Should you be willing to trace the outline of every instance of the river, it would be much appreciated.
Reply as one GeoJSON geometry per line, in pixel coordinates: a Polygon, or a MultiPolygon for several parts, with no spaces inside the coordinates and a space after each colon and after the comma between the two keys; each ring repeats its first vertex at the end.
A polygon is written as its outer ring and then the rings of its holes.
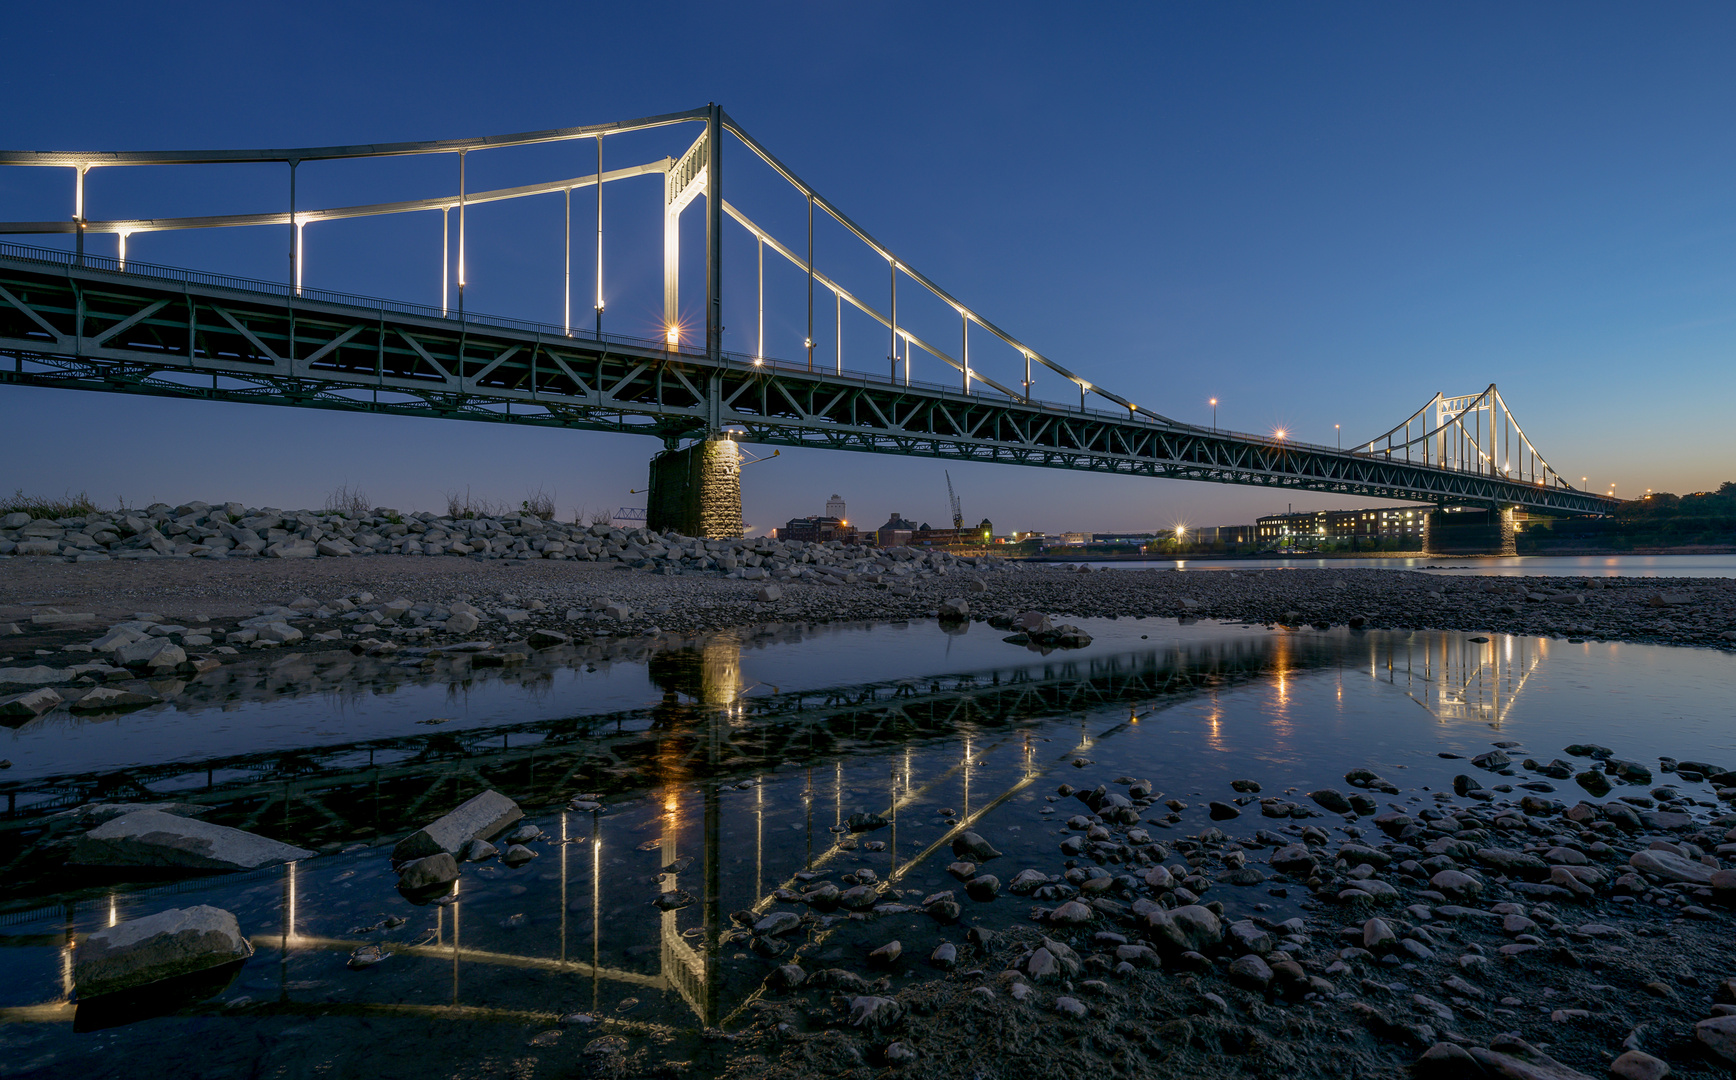
{"type": "MultiPolygon", "coordinates": [[[[1239,818],[1206,822],[1205,802],[1235,799],[1231,781],[1253,781],[1269,796],[1343,784],[1347,768],[1366,767],[1426,800],[1495,743],[1548,762],[1572,743],[1598,742],[1637,762],[1679,757],[1736,766],[1727,702],[1736,656],[1703,650],[1440,632],[1288,631],[1151,618],[1087,620],[1091,646],[1047,655],[1010,644],[983,623],[947,629],[932,622],[774,629],[666,643],[637,658],[548,649],[519,669],[471,670],[460,662],[372,664],[344,653],[264,657],[140,711],[87,718],[56,712],[0,733],[19,824],[46,822],[55,801],[89,797],[77,778],[128,776],[152,797],[199,801],[213,820],[258,830],[323,852],[288,867],[173,883],[64,877],[58,862],[18,851],[20,828],[7,832],[12,869],[0,914],[0,1055],[56,1077],[115,1075],[113,1052],[125,1044],[129,1078],[180,1075],[175,1046],[198,1043],[206,1073],[345,1075],[362,1068],[387,1017],[403,1054],[466,1076],[528,1040],[558,1064],[602,1030],[703,1063],[705,1029],[738,1026],[774,961],[733,944],[729,912],[762,911],[803,872],[847,882],[866,869],[911,900],[953,887],[945,842],[967,826],[994,839],[1001,879],[1053,859],[1060,821],[1079,809],[1056,788],[1145,778],[1161,795],[1148,820],[1160,840],[1212,823],[1236,839],[1275,825],[1248,796],[1239,818]],[[115,921],[200,902],[234,911],[257,951],[230,981],[195,1002],[158,1002],[128,1015],[80,1014],[69,993],[74,939],[115,921]],[[385,846],[487,785],[511,795],[546,833],[529,865],[469,864],[450,904],[416,907],[397,893],[385,846]],[[350,951],[365,941],[391,945],[391,962],[361,972],[345,968],[350,951]],[[851,840],[843,822],[857,812],[884,815],[887,825],[851,840]],[[567,1013],[592,1031],[536,1035],[567,1013]],[[566,809],[577,794],[602,795],[604,813],[566,809]],[[661,891],[695,898],[667,912],[652,904],[661,891]]],[[[1285,889],[1216,889],[1232,918],[1262,910],[1275,919],[1301,911],[1285,889]]],[[[887,917],[917,958],[955,934],[918,914],[887,917]]],[[[839,923],[815,958],[838,965],[874,943],[866,924],[839,923]]],[[[1680,795],[1677,808],[1706,817],[1719,805],[1710,786],[1664,777],[1680,795]]],[[[1012,896],[970,908],[972,920],[1018,919],[1028,904],[1012,896]]],[[[1569,779],[1552,785],[1568,803],[1582,794],[1569,779]]],[[[912,964],[904,980],[939,976],[912,964]]]]}

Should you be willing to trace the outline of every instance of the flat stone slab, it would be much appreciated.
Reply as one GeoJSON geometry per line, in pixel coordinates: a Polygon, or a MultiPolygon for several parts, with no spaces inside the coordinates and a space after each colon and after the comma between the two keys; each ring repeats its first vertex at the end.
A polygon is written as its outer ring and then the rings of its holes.
{"type": "Polygon", "coordinates": [[[151,810],[142,810],[109,820],[77,840],[69,862],[77,865],[171,867],[206,870],[247,870],[312,857],[315,853],[241,830],[151,810]]]}
{"type": "Polygon", "coordinates": [[[395,846],[392,857],[395,862],[413,860],[440,853],[457,856],[472,839],[488,840],[524,816],[513,800],[496,791],[488,790],[474,797],[441,818],[406,837],[395,846]]]}
{"type": "Polygon", "coordinates": [[[1663,850],[1643,850],[1634,853],[1629,860],[1630,866],[1669,881],[1703,885],[1711,884],[1712,868],[1663,850]]]}
{"type": "Polygon", "coordinates": [[[140,693],[119,688],[103,686],[94,688],[81,695],[68,706],[71,712],[91,712],[126,709],[161,703],[163,699],[153,694],[140,693]]]}
{"type": "Polygon", "coordinates": [[[0,696],[0,718],[33,718],[63,702],[64,698],[53,689],[45,686],[25,693],[8,696],[0,696]]]}
{"type": "Polygon", "coordinates": [[[69,681],[62,670],[44,665],[36,665],[24,668],[16,667],[0,668],[0,685],[15,685],[34,686],[69,681]]]}
{"type": "Polygon", "coordinates": [[[223,909],[201,905],[183,909],[170,909],[139,919],[124,921],[91,934],[76,950],[73,975],[78,997],[82,1000],[206,970],[252,956],[253,949],[240,931],[235,915],[223,909]]]}
{"type": "Polygon", "coordinates": [[[94,613],[86,612],[82,613],[48,613],[32,615],[31,623],[36,626],[55,628],[74,626],[79,626],[97,621],[94,613]]]}
{"type": "Polygon", "coordinates": [[[189,818],[197,818],[209,809],[190,803],[167,802],[163,803],[89,803],[53,814],[54,819],[70,819],[78,827],[88,829],[120,817],[143,811],[151,811],[189,818]]]}

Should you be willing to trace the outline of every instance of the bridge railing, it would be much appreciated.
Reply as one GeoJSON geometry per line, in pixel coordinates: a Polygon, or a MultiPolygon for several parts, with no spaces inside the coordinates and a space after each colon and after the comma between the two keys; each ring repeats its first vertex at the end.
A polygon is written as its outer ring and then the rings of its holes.
{"type": "MultiPolygon", "coordinates": [[[[63,267],[92,269],[272,296],[292,301],[298,299],[443,320],[488,325],[561,337],[570,336],[559,326],[534,321],[480,313],[442,312],[439,307],[370,296],[303,287],[298,290],[288,284],[86,253],[81,259],[72,252],[0,241],[0,257],[47,263],[63,267]]],[[[655,339],[613,334],[597,335],[587,333],[584,338],[662,349],[663,343],[655,339]]]]}
{"type": "MultiPolygon", "coordinates": [[[[45,263],[68,269],[80,268],[260,294],[291,301],[302,300],[397,313],[458,324],[477,324],[539,334],[549,337],[622,344],[703,361],[704,353],[671,346],[663,339],[624,335],[569,331],[559,325],[477,312],[464,312],[366,295],[302,287],[299,291],[288,284],[87,253],[82,257],[64,250],[0,241],[0,257],[45,263]]],[[[811,373],[862,384],[903,386],[956,396],[962,393],[959,386],[852,370],[837,373],[820,365],[810,370],[806,362],[725,350],[724,359],[743,367],[794,373],[811,373]]],[[[1094,416],[1128,418],[1126,413],[1116,410],[1077,407],[1049,401],[1037,401],[1045,407],[1094,416]]],[[[985,393],[973,388],[969,396],[1003,397],[997,392],[985,393]]]]}

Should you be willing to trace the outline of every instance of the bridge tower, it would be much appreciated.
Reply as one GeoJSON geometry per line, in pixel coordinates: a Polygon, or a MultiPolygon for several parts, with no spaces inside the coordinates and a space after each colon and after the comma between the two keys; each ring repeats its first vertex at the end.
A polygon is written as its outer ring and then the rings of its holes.
{"type": "Polygon", "coordinates": [[[684,448],[664,450],[651,460],[647,510],[647,528],[658,532],[673,530],[684,535],[714,539],[741,537],[743,530],[740,481],[741,462],[738,444],[726,434],[714,434],[684,448]]]}
{"type": "MultiPolygon", "coordinates": [[[[699,442],[677,449],[678,438],[668,438],[669,447],[651,459],[646,526],[654,531],[674,530],[685,535],[714,539],[740,537],[743,531],[740,492],[740,457],[738,445],[723,432],[719,416],[720,386],[715,374],[707,379],[707,414],[699,442]]],[[[679,278],[681,212],[702,193],[706,208],[706,260],[705,357],[715,363],[722,360],[721,246],[723,207],[721,188],[722,108],[713,102],[707,109],[705,130],[666,175],[665,234],[665,343],[672,351],[681,345],[679,278]]]]}
{"type": "Polygon", "coordinates": [[[1484,507],[1441,507],[1429,513],[1424,545],[1424,553],[1439,555],[1516,555],[1516,533],[1514,507],[1492,505],[1484,507]]]}

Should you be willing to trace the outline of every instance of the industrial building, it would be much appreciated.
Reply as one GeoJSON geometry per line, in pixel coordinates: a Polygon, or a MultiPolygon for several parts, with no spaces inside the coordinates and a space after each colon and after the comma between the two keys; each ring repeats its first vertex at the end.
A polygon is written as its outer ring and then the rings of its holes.
{"type": "Polygon", "coordinates": [[[1426,538],[1428,517],[1433,508],[1427,505],[1391,508],[1292,512],[1258,518],[1256,525],[1256,542],[1264,546],[1291,547],[1317,547],[1324,544],[1372,545],[1382,541],[1397,541],[1403,546],[1414,545],[1420,549],[1426,538]]]}

